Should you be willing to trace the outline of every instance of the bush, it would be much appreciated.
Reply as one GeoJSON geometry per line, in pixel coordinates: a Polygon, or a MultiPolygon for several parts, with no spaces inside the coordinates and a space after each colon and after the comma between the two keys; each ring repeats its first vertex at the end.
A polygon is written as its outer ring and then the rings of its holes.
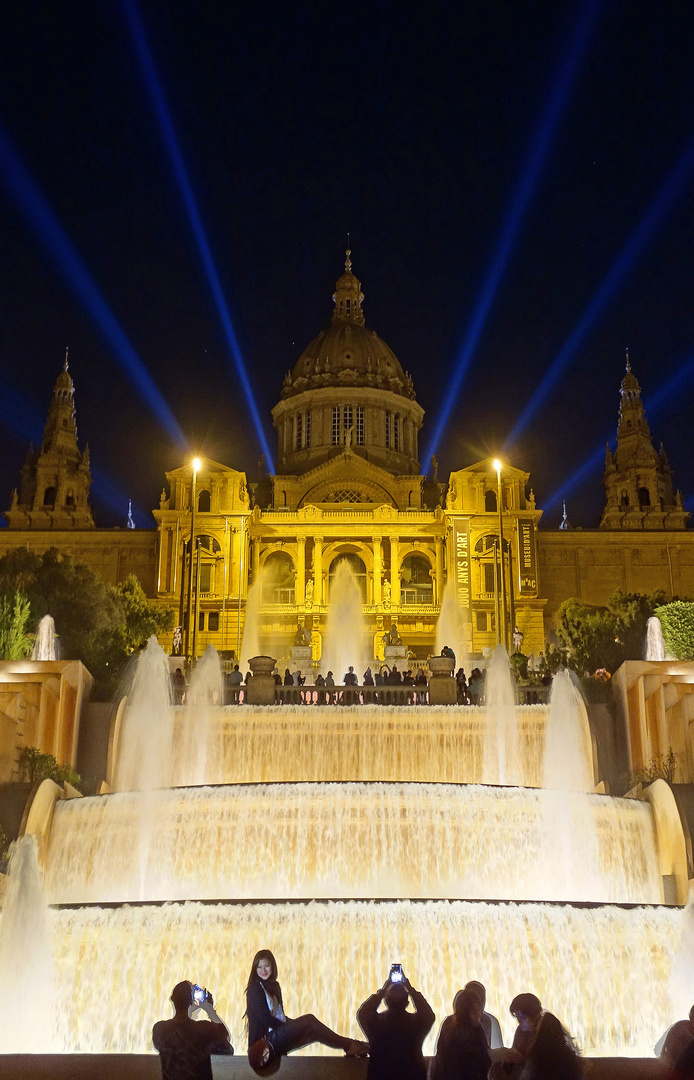
{"type": "Polygon", "coordinates": [[[0,660],[17,660],[26,658],[32,653],[33,640],[27,633],[27,626],[30,616],[30,604],[28,598],[17,590],[0,595],[0,660]]]}
{"type": "Polygon", "coordinates": [[[670,656],[680,660],[694,660],[694,602],[674,601],[668,604],[656,608],[654,613],[661,623],[665,647],[670,656]]]}
{"type": "Polygon", "coordinates": [[[31,746],[23,748],[21,760],[30,783],[34,783],[49,779],[61,784],[66,782],[79,789],[81,778],[70,766],[59,764],[53,755],[41,751],[36,747],[31,746]]]}

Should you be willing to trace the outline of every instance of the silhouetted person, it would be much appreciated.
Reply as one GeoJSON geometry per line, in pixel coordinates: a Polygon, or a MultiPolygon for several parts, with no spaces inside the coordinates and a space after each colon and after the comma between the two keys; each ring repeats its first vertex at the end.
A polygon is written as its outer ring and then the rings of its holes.
{"type": "Polygon", "coordinates": [[[457,693],[458,703],[461,704],[467,704],[467,681],[464,669],[461,666],[456,674],[457,693]]]}
{"type": "Polygon", "coordinates": [[[655,1053],[668,1067],[673,1067],[690,1044],[694,1042],[694,1005],[690,1011],[688,1019],[678,1021],[669,1028],[656,1045],[655,1053]]]}
{"type": "Polygon", "coordinates": [[[402,677],[395,664],[393,664],[390,673],[388,677],[388,681],[389,685],[402,685],[402,677]]]}
{"type": "Polygon", "coordinates": [[[465,988],[457,993],[454,1002],[454,1012],[444,1020],[437,1042],[436,1053],[429,1068],[429,1080],[486,1080],[491,1061],[488,1042],[482,1026],[483,1007],[477,992],[465,988]]]}
{"type": "Polygon", "coordinates": [[[199,1022],[191,1018],[189,1013],[194,1004],[192,984],[187,980],[174,986],[171,998],[176,1013],[172,1019],[158,1022],[153,1026],[152,1039],[155,1049],[160,1053],[162,1080],[212,1080],[210,1054],[234,1054],[230,1043],[227,1028],[215,1012],[211,994],[201,1005],[196,1005],[207,1014],[208,1020],[199,1022]]]}
{"type": "Polygon", "coordinates": [[[363,678],[363,686],[374,686],[374,680],[372,672],[370,667],[368,667],[364,673],[363,678]]]}
{"type": "Polygon", "coordinates": [[[520,1077],[524,1080],[578,1080],[583,1074],[582,1061],[571,1038],[556,1017],[548,1012],[543,1012],[541,1002],[534,994],[522,993],[513,999],[509,1010],[518,1022],[512,1048],[507,1054],[505,1063],[500,1068],[495,1064],[490,1072],[491,1080],[501,1077],[520,1077]],[[510,1061],[512,1065],[510,1072],[507,1065],[510,1061]]]}
{"type": "Polygon", "coordinates": [[[345,686],[351,685],[353,686],[358,684],[358,681],[352,665],[350,665],[347,673],[344,675],[343,682],[345,686]]]}
{"type": "Polygon", "coordinates": [[[238,664],[234,664],[234,668],[228,675],[228,684],[232,686],[242,685],[243,680],[243,676],[241,672],[238,664]]]}
{"type": "Polygon", "coordinates": [[[380,990],[367,999],[360,1007],[357,1013],[357,1019],[369,1042],[369,1059],[367,1080],[426,1080],[426,1069],[422,1052],[422,1044],[434,1021],[434,1013],[422,994],[412,988],[408,980],[392,983],[389,978],[380,990]],[[416,1011],[412,1013],[406,1010],[410,998],[416,1011]],[[380,1002],[386,1002],[386,1011],[378,1012],[380,1002]]]}
{"type": "Polygon", "coordinates": [[[668,1075],[669,1080],[694,1080],[694,1041],[681,1053],[674,1066],[670,1071],[668,1075]]]}
{"type": "Polygon", "coordinates": [[[442,649],[441,656],[447,657],[453,659],[453,668],[455,668],[456,657],[454,652],[449,646],[445,645],[442,649]]]}
{"type": "Polygon", "coordinates": [[[184,698],[186,689],[186,682],[184,674],[181,668],[179,667],[173,672],[172,681],[176,703],[181,704],[184,698]]]}
{"type": "Polygon", "coordinates": [[[477,981],[469,981],[464,988],[465,991],[469,990],[478,995],[483,1010],[481,1020],[481,1024],[485,1034],[489,1047],[494,1050],[504,1047],[503,1038],[499,1021],[495,1016],[486,1011],[486,989],[484,985],[477,981]]]}
{"type": "Polygon", "coordinates": [[[294,686],[294,680],[291,672],[289,668],[285,668],[284,679],[283,681],[285,686],[294,686]]]}

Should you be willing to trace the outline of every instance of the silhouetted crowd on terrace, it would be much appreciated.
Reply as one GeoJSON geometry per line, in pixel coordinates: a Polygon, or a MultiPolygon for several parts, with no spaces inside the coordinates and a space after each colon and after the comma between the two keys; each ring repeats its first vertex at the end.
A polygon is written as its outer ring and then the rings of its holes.
{"type": "MultiPolygon", "coordinates": [[[[264,948],[254,956],[245,990],[249,1064],[260,1075],[279,1057],[316,1042],[344,1052],[347,1057],[368,1057],[367,1080],[580,1080],[585,1074],[584,1063],[575,1042],[556,1016],[544,1009],[538,997],[530,992],[516,995],[508,1007],[517,1024],[511,1046],[505,1048],[499,1020],[486,1010],[486,989],[482,983],[473,980],[455,994],[452,1013],[444,1019],[438,1035],[435,1054],[426,1066],[422,1047],[436,1016],[423,994],[412,986],[399,964],[393,964],[386,982],[357,1009],[356,1018],[366,1039],[361,1040],[333,1031],[311,1013],[294,1018],[286,1015],[275,956],[264,948]]],[[[212,995],[204,988],[186,981],[176,985],[171,996],[176,1015],[153,1026],[153,1044],[160,1054],[163,1080],[212,1080],[210,1054],[234,1054],[226,1027],[215,1011],[212,995]],[[200,1024],[193,1017],[199,1009],[208,1019],[200,1024]]],[[[694,1080],[694,1006],[687,1019],[674,1023],[655,1048],[663,1064],[662,1076],[668,1080],[694,1080]]]]}

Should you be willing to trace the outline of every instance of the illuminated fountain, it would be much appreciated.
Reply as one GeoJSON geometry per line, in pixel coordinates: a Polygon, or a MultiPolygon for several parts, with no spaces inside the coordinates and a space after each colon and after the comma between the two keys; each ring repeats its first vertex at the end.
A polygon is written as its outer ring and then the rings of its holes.
{"type": "Polygon", "coordinates": [[[360,682],[365,667],[372,662],[372,657],[366,647],[366,631],[363,612],[361,589],[348,559],[342,557],[337,563],[330,584],[325,646],[320,667],[325,675],[329,669],[333,672],[336,683],[340,683],[349,666],[353,666],[360,682]]]}
{"type": "Polygon", "coordinates": [[[681,910],[662,906],[663,884],[654,813],[647,803],[592,794],[592,757],[583,704],[568,676],[557,679],[552,705],[508,708],[507,659],[495,656],[500,692],[487,707],[222,707],[215,703],[218,669],[213,654],[199,663],[195,702],[171,709],[159,647],[152,642],[141,659],[115,744],[117,793],[56,803],[46,844],[45,883],[54,933],[60,1048],[81,1051],[142,1051],[150,1049],[151,1022],[165,1015],[171,987],[184,976],[210,986],[236,1046],[244,1048],[244,985],[250,957],[263,946],[277,953],[289,1007],[297,1013],[317,1008],[334,1028],[357,1033],[354,1010],[398,959],[427,995],[440,1019],[449,1011],[452,994],[469,978],[484,978],[491,1010],[504,1017],[515,992],[532,989],[567,1024],[588,1054],[647,1054],[670,1019],[668,980],[682,925],[681,910]],[[138,754],[151,754],[155,745],[170,749],[148,785],[133,763],[138,754]],[[587,823],[592,840],[567,848],[565,830],[579,822],[587,823]],[[147,986],[147,1008],[132,1009],[132,996],[147,986]],[[500,768],[524,785],[498,787],[500,768]],[[191,732],[204,741],[204,752],[191,753],[191,732]],[[609,946],[610,968],[597,961],[609,946]],[[202,779],[216,787],[188,786],[202,779]],[[170,787],[186,774],[186,786],[170,787]]]}
{"type": "Polygon", "coordinates": [[[31,658],[34,661],[54,661],[59,659],[56,633],[54,620],[51,615],[47,614],[40,621],[38,625],[31,658]]]}
{"type": "Polygon", "coordinates": [[[443,648],[447,645],[454,650],[458,667],[466,663],[466,645],[463,626],[463,610],[458,600],[456,581],[452,577],[445,584],[441,601],[440,611],[436,626],[436,636],[435,647],[436,653],[440,655],[443,648]]]}
{"type": "Polygon", "coordinates": [[[667,659],[662,629],[662,625],[659,619],[655,616],[651,616],[648,620],[647,625],[647,630],[645,656],[646,661],[663,661],[667,659]]]}
{"type": "Polygon", "coordinates": [[[511,783],[523,783],[523,777],[519,768],[518,731],[515,690],[507,654],[503,646],[497,646],[492,655],[491,662],[487,669],[485,692],[487,712],[490,720],[484,744],[485,773],[488,781],[504,785],[511,783]]]}

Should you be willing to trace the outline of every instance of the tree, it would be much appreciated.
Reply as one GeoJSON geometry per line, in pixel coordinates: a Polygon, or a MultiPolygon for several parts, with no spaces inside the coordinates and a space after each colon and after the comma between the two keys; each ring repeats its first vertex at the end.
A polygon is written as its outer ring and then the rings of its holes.
{"type": "Polygon", "coordinates": [[[612,673],[627,659],[643,659],[648,619],[663,602],[664,594],[658,591],[651,594],[627,593],[617,589],[609,598],[606,606],[589,605],[573,598],[563,602],[559,610],[558,637],[567,650],[569,665],[582,675],[591,675],[600,668],[605,668],[612,673]]]}
{"type": "Polygon", "coordinates": [[[18,547],[0,559],[0,596],[22,589],[30,605],[32,625],[36,625],[44,615],[50,613],[54,619],[63,657],[81,660],[95,678],[95,697],[106,697],[116,688],[121,669],[133,651],[143,645],[151,634],[172,629],[174,613],[159,608],[147,599],[137,579],[132,575],[117,587],[108,586],[86,565],[52,548],[41,555],[18,547]]]}
{"type": "Polygon", "coordinates": [[[33,644],[32,639],[27,632],[27,627],[30,617],[30,602],[20,591],[16,591],[0,595],[0,660],[15,660],[22,659],[30,655],[33,644]]]}

